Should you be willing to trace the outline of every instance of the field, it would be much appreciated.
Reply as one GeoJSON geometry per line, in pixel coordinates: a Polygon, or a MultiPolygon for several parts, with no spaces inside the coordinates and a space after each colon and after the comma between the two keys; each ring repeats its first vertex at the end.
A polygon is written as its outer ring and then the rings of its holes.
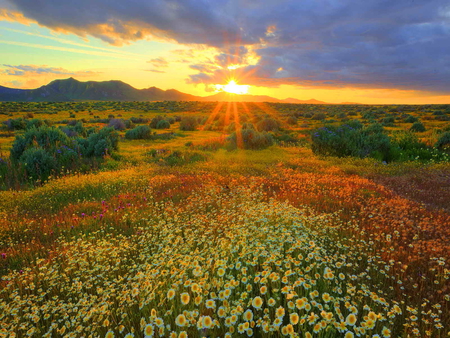
{"type": "Polygon", "coordinates": [[[450,337],[450,166],[448,147],[432,148],[450,128],[450,105],[405,106],[319,105],[260,103],[136,102],[78,102],[70,103],[0,103],[0,157],[3,162],[0,197],[0,337],[373,337],[450,337]],[[89,128],[115,127],[119,136],[118,151],[87,159],[40,179],[31,179],[29,168],[7,160],[16,137],[25,134],[33,120],[47,121],[46,125],[64,129],[82,122],[80,134],[89,128]],[[314,133],[346,124],[358,119],[364,127],[377,121],[389,136],[407,135],[427,147],[389,161],[373,156],[327,156],[314,151],[314,133]],[[143,139],[134,139],[129,132],[138,126],[151,125],[154,118],[165,121],[143,139]],[[424,131],[409,131],[418,120],[424,125],[424,131]],[[185,123],[195,121],[191,129],[185,123]]]}

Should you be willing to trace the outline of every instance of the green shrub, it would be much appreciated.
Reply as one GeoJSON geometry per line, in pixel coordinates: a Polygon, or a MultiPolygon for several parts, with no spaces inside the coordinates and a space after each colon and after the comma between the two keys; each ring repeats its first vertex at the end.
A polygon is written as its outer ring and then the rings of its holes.
{"type": "Polygon", "coordinates": [[[326,118],[326,114],[322,112],[318,112],[320,113],[315,113],[311,118],[311,119],[316,120],[325,120],[326,118]]]}
{"type": "Polygon", "coordinates": [[[408,115],[405,120],[406,123],[414,123],[418,121],[419,119],[417,117],[410,115],[408,115]]]}
{"type": "Polygon", "coordinates": [[[102,157],[112,153],[118,150],[118,140],[119,136],[113,127],[105,127],[100,130],[96,133],[90,134],[87,139],[77,139],[81,152],[84,157],[102,157]]]}
{"type": "Polygon", "coordinates": [[[26,129],[37,128],[38,128],[44,125],[45,124],[44,121],[37,119],[30,119],[32,120],[28,120],[26,124],[26,129]]]}
{"type": "Polygon", "coordinates": [[[289,125],[293,125],[293,126],[297,125],[297,118],[293,117],[295,116],[290,116],[286,121],[287,124],[289,125]]]}
{"type": "Polygon", "coordinates": [[[9,130],[25,130],[27,126],[27,122],[25,119],[21,118],[16,118],[18,119],[9,119],[3,122],[9,130]]]}
{"type": "Polygon", "coordinates": [[[137,124],[145,124],[149,122],[149,119],[140,117],[131,117],[130,120],[132,123],[137,124]]]}
{"type": "Polygon", "coordinates": [[[190,116],[185,116],[181,118],[180,125],[180,130],[185,131],[195,131],[198,124],[197,118],[190,116]]]}
{"type": "Polygon", "coordinates": [[[418,121],[414,123],[413,124],[410,129],[410,131],[417,132],[422,132],[426,131],[426,129],[424,125],[419,121],[418,121]]]}
{"type": "Polygon", "coordinates": [[[109,122],[109,127],[113,127],[116,130],[122,130],[126,129],[126,125],[124,120],[122,119],[111,119],[109,122]]]}
{"type": "Polygon", "coordinates": [[[27,178],[30,178],[34,181],[39,180],[44,181],[48,179],[57,169],[58,165],[56,159],[51,155],[44,149],[40,148],[29,148],[23,152],[20,158],[20,162],[24,167],[26,172],[27,178]]]}
{"type": "Polygon", "coordinates": [[[37,129],[33,128],[28,130],[22,135],[17,136],[12,146],[11,151],[11,156],[13,160],[18,160],[27,149],[32,148],[41,148],[47,151],[52,152],[56,151],[56,148],[65,145],[67,146],[73,144],[69,138],[62,130],[52,127],[43,126],[37,129]]]}
{"type": "Polygon", "coordinates": [[[151,130],[149,126],[145,125],[140,125],[126,132],[125,137],[127,139],[149,139],[151,136],[151,130]]]}
{"type": "Polygon", "coordinates": [[[436,148],[441,149],[449,148],[450,146],[450,131],[446,131],[441,135],[435,145],[436,148]]]}
{"type": "Polygon", "coordinates": [[[150,127],[153,129],[157,129],[157,126],[160,121],[164,120],[164,117],[160,115],[159,115],[155,117],[151,120],[150,125],[150,127]]]}
{"type": "Polygon", "coordinates": [[[273,137],[269,134],[265,132],[259,132],[252,129],[241,129],[237,131],[232,133],[227,139],[228,143],[228,148],[233,149],[239,148],[250,149],[263,149],[268,147],[273,144],[273,137]]]}
{"type": "Polygon", "coordinates": [[[271,118],[266,118],[257,123],[257,130],[261,132],[261,131],[265,132],[272,131],[277,131],[280,127],[279,122],[271,118]]]}
{"type": "Polygon", "coordinates": [[[156,129],[168,129],[170,128],[170,124],[169,121],[165,120],[161,120],[157,122],[156,129]]]}
{"type": "Polygon", "coordinates": [[[366,127],[361,127],[358,122],[354,122],[353,125],[348,124],[337,126],[329,126],[316,129],[312,134],[312,149],[314,153],[323,155],[338,156],[338,157],[353,156],[362,158],[369,157],[373,157],[377,159],[386,161],[390,159],[390,141],[383,128],[380,124],[373,124],[366,127]]]}

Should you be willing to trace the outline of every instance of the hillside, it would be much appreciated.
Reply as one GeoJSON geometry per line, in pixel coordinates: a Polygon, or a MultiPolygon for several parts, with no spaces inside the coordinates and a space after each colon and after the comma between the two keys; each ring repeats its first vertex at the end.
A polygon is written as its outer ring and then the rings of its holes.
{"type": "Polygon", "coordinates": [[[174,89],[164,90],[153,86],[145,89],[137,89],[121,81],[116,80],[99,82],[93,81],[82,82],[72,78],[52,81],[48,84],[35,89],[19,89],[4,87],[0,86],[0,101],[25,102],[59,102],[82,101],[208,101],[266,102],[317,104],[329,104],[325,102],[312,99],[310,100],[300,100],[293,98],[289,98],[282,100],[268,96],[260,95],[239,95],[220,92],[206,97],[196,96],[181,92],[174,89]]]}

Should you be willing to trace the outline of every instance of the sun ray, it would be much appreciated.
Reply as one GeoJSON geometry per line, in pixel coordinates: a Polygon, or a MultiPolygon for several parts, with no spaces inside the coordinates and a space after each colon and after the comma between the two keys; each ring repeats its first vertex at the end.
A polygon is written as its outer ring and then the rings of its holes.
{"type": "Polygon", "coordinates": [[[244,146],[240,121],[239,114],[236,102],[233,102],[233,112],[235,124],[235,128],[237,144],[238,148],[242,149],[244,146]]]}
{"type": "Polygon", "coordinates": [[[213,123],[216,116],[217,116],[221,109],[224,103],[224,102],[220,101],[222,102],[218,102],[216,106],[208,118],[204,125],[202,130],[206,129],[208,127],[213,123]]]}

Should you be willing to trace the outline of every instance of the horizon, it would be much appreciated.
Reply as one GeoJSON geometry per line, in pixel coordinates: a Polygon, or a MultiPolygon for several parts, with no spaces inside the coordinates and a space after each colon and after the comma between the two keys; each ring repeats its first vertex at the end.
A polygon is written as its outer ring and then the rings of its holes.
{"type": "Polygon", "coordinates": [[[123,8],[120,3],[105,3],[99,0],[74,5],[47,0],[38,5],[30,0],[0,0],[0,42],[3,46],[0,56],[0,86],[22,89],[35,89],[58,79],[73,77],[82,82],[121,81],[137,89],[155,87],[165,90],[174,89],[187,94],[206,97],[222,92],[273,97],[279,99],[318,100],[333,104],[352,102],[359,104],[450,104],[450,14],[450,8],[445,1],[435,0],[422,4],[400,1],[395,3],[371,1],[356,4],[348,2],[308,1],[301,5],[292,0],[285,0],[278,4],[255,4],[242,0],[203,4],[193,2],[166,4],[150,3],[140,0],[123,8]]]}
{"type": "MultiPolygon", "coordinates": [[[[297,104],[319,104],[344,105],[384,105],[388,106],[399,105],[435,105],[450,104],[450,103],[405,103],[397,103],[393,102],[389,103],[382,103],[374,104],[355,102],[346,101],[340,102],[335,103],[318,100],[314,98],[308,98],[300,101],[316,101],[319,103],[301,102],[297,104]]],[[[34,88],[22,88],[6,87],[12,89],[33,90],[38,89],[55,81],[63,81],[71,79],[82,83],[89,82],[95,82],[99,83],[104,82],[121,82],[134,88],[138,90],[143,90],[147,89],[154,88],[160,89],[166,91],[175,90],[185,94],[193,95],[191,94],[182,92],[175,88],[162,89],[156,86],[151,85],[146,87],[141,88],[137,88],[121,80],[116,79],[100,81],[94,80],[90,80],[82,81],[71,76],[67,78],[59,78],[51,80],[50,82],[41,86],[34,88]]],[[[225,94],[233,97],[246,96],[253,96],[257,97],[268,96],[266,97],[277,99],[281,101],[290,99],[296,100],[296,98],[290,97],[278,98],[268,95],[258,95],[246,93],[247,94],[232,93],[223,91],[219,91],[211,94],[211,93],[204,96],[198,95],[194,95],[202,98],[206,98],[214,96],[218,94],[225,94]]],[[[279,102],[281,103],[294,104],[296,102],[279,102]]],[[[101,102],[104,100],[87,100],[90,101],[96,101],[101,102]]],[[[234,102],[239,102],[241,101],[235,100],[231,100],[234,102]]],[[[5,102],[15,102],[13,101],[2,101],[5,102]]],[[[126,100],[118,100],[121,101],[128,101],[126,100]]],[[[250,100],[245,102],[251,102],[250,100]]],[[[31,102],[36,102],[34,101],[28,101],[31,102]]]]}

